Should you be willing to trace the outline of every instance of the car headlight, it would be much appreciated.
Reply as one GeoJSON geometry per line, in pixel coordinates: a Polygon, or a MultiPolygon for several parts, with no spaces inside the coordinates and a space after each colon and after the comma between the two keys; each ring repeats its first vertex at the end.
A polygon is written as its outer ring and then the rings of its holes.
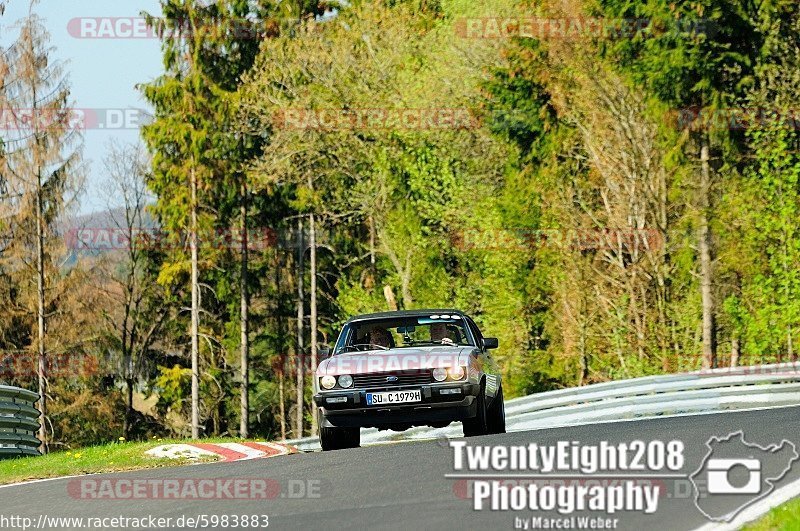
{"type": "Polygon", "coordinates": [[[321,387],[328,390],[334,388],[336,384],[336,377],[329,375],[327,375],[320,378],[320,383],[321,387]]]}
{"type": "Polygon", "coordinates": [[[343,375],[339,376],[338,381],[339,385],[343,388],[348,388],[352,386],[353,384],[353,380],[352,376],[348,375],[343,375]]]}
{"type": "Polygon", "coordinates": [[[464,376],[465,372],[464,367],[460,366],[456,366],[451,368],[447,370],[449,377],[453,380],[461,380],[464,376]]]}
{"type": "Polygon", "coordinates": [[[438,382],[444,381],[447,377],[447,370],[444,368],[435,368],[432,373],[434,379],[438,382]]]}

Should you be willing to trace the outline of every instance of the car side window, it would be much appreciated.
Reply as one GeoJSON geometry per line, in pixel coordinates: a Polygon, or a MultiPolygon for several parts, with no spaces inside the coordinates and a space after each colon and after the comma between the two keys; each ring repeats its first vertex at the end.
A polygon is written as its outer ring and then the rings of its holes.
{"type": "Polygon", "coordinates": [[[353,333],[353,325],[347,325],[343,330],[335,346],[334,355],[337,355],[341,353],[345,350],[345,346],[350,342],[350,338],[353,333]]]}
{"type": "Polygon", "coordinates": [[[481,333],[477,326],[471,318],[467,318],[467,322],[479,348],[483,351],[484,350],[483,345],[483,338],[481,333]]]}

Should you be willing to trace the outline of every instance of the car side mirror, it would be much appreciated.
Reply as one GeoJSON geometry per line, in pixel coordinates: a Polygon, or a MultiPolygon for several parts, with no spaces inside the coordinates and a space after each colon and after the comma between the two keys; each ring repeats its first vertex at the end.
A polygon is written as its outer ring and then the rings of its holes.
{"type": "Polygon", "coordinates": [[[331,354],[331,350],[330,346],[326,344],[323,344],[319,346],[319,352],[321,361],[322,360],[329,358],[331,354]]]}
{"type": "Polygon", "coordinates": [[[484,338],[483,340],[484,348],[487,350],[496,349],[499,347],[499,343],[498,338],[484,338]]]}

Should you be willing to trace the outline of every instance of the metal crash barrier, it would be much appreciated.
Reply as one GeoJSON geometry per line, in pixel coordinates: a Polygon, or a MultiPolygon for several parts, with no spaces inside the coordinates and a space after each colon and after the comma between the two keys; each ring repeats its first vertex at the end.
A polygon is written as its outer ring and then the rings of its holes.
{"type": "Polygon", "coordinates": [[[0,459],[24,456],[35,456],[40,455],[39,449],[40,443],[36,436],[39,429],[39,411],[34,407],[40,396],[32,391],[14,387],[0,385],[0,459]]]}

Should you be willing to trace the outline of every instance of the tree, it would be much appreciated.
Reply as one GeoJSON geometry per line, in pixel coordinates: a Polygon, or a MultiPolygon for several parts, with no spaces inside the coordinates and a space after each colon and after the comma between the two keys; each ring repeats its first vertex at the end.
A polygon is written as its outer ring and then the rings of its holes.
{"type": "Polygon", "coordinates": [[[741,176],[723,195],[726,233],[725,250],[721,257],[722,266],[735,287],[725,300],[726,317],[730,322],[732,338],[732,358],[741,356],[740,351],[748,351],[760,361],[780,361],[784,354],[791,360],[797,360],[796,338],[800,309],[796,302],[800,285],[797,273],[800,256],[798,246],[799,175],[797,118],[795,109],[800,101],[797,70],[799,63],[797,30],[800,23],[800,14],[794,2],[761,2],[759,10],[751,13],[753,24],[764,37],[754,67],[754,82],[743,102],[745,109],[736,117],[746,134],[741,176]]]}
{"type": "Polygon", "coordinates": [[[134,388],[144,373],[146,358],[169,312],[170,305],[164,303],[168,296],[159,290],[157,284],[150,281],[148,246],[153,241],[154,227],[148,221],[145,210],[150,198],[145,184],[150,161],[140,144],[123,145],[113,142],[109,144],[109,153],[103,163],[108,176],[107,191],[115,203],[122,198],[122,209],[109,208],[111,223],[120,241],[127,242],[127,246],[108,258],[105,265],[108,282],[105,292],[110,301],[109,310],[105,314],[112,346],[121,356],[121,370],[126,388],[126,408],[122,435],[129,440],[132,433],[134,388]]]}
{"type": "Polygon", "coordinates": [[[154,83],[144,88],[145,97],[156,107],[156,121],[144,130],[144,138],[154,155],[153,189],[159,196],[162,209],[158,217],[168,232],[188,225],[190,260],[191,320],[190,330],[191,346],[191,424],[192,438],[196,439],[200,437],[199,358],[199,336],[200,300],[198,238],[199,224],[198,217],[200,180],[208,177],[208,167],[203,165],[202,155],[206,150],[206,141],[200,117],[206,114],[200,106],[203,96],[203,79],[197,64],[201,47],[199,13],[193,2],[162,2],[165,19],[158,21],[150,19],[150,25],[156,27],[162,40],[167,73],[154,83]],[[166,193],[175,192],[175,180],[181,183],[184,175],[188,176],[188,211],[173,212],[166,193]],[[161,147],[176,141],[180,142],[173,155],[161,147]],[[178,132],[174,141],[171,134],[178,132]]]}
{"type": "Polygon", "coordinates": [[[31,9],[29,15],[23,20],[18,41],[6,54],[8,76],[3,86],[4,99],[13,111],[13,119],[19,127],[17,137],[5,139],[4,172],[11,198],[8,206],[12,219],[12,241],[5,251],[9,258],[19,260],[25,269],[33,273],[36,279],[35,309],[36,321],[35,343],[38,354],[38,388],[40,396],[39,407],[41,412],[39,436],[44,453],[49,449],[48,420],[48,320],[55,310],[52,292],[59,274],[53,262],[59,239],[54,229],[59,218],[65,211],[79,182],[80,149],[75,147],[80,138],[70,106],[70,87],[61,65],[51,59],[52,49],[48,45],[49,37],[41,20],[31,9]]]}
{"type": "MultiPolygon", "coordinates": [[[[759,35],[747,21],[746,4],[725,0],[704,0],[680,5],[662,0],[637,4],[616,0],[605,0],[600,3],[602,13],[609,17],[623,17],[649,20],[653,30],[643,38],[639,36],[622,39],[608,47],[608,56],[616,60],[621,68],[658,100],[679,109],[701,109],[702,116],[712,116],[741,97],[752,80],[753,51],[758,48],[759,35]]],[[[716,367],[717,329],[716,317],[718,309],[714,299],[714,256],[712,227],[715,215],[715,171],[712,167],[713,149],[723,154],[731,138],[730,131],[702,120],[693,124],[690,132],[695,152],[687,157],[697,163],[697,187],[694,205],[698,213],[696,222],[702,320],[702,364],[704,368],[716,367]]]]}
{"type": "MultiPolygon", "coordinates": [[[[257,50],[258,20],[249,15],[263,13],[266,8],[241,0],[222,1],[209,4],[187,0],[165,0],[161,3],[164,19],[148,18],[162,39],[166,73],[155,82],[143,87],[146,97],[156,106],[156,121],[145,129],[144,136],[154,156],[154,172],[151,185],[158,198],[156,212],[165,230],[172,232],[188,229],[189,270],[191,297],[192,431],[194,438],[200,435],[200,340],[201,286],[200,281],[201,243],[197,233],[209,234],[211,226],[220,222],[230,231],[229,221],[238,216],[241,231],[239,269],[239,332],[242,383],[240,432],[244,436],[248,435],[249,399],[248,260],[248,190],[242,166],[264,144],[260,136],[243,136],[223,125],[232,121],[236,86],[240,76],[251,64],[257,50]],[[188,197],[182,186],[188,184],[188,197]]],[[[180,258],[176,257],[162,268],[162,281],[177,281],[175,274],[182,270],[180,258]]],[[[222,250],[207,248],[206,253],[222,250]]]]}
{"type": "Polygon", "coordinates": [[[548,351],[559,360],[555,365],[545,356],[539,371],[556,374],[580,385],[611,376],[633,376],[668,369],[672,345],[667,305],[671,277],[670,250],[665,244],[678,216],[668,201],[675,181],[645,96],[614,69],[614,63],[598,57],[600,44],[589,35],[576,35],[569,39],[517,39],[509,43],[504,66],[493,71],[487,104],[497,118],[493,123],[495,133],[519,146],[524,183],[514,182],[514,195],[507,197],[508,223],[527,231],[529,251],[523,255],[534,273],[520,281],[536,304],[531,304],[531,344],[546,342],[548,351]],[[526,185],[529,196],[521,201],[518,191],[526,185]]]}
{"type": "Polygon", "coordinates": [[[305,358],[304,341],[305,319],[304,306],[305,302],[304,283],[305,268],[304,263],[305,244],[303,219],[298,217],[296,235],[297,240],[296,247],[296,274],[297,296],[296,302],[297,314],[296,325],[297,329],[296,344],[296,402],[295,437],[303,437],[304,432],[305,392],[304,370],[305,358]]]}

